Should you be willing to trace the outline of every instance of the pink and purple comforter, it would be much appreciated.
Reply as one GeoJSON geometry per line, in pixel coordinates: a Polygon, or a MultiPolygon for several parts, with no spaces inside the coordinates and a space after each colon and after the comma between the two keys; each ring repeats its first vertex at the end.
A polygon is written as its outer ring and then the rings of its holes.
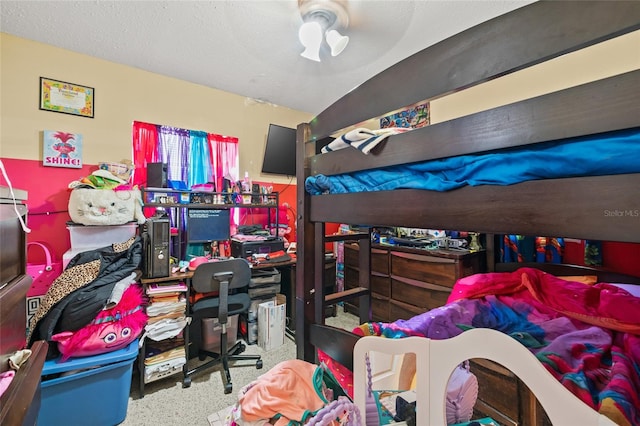
{"type": "Polygon", "coordinates": [[[514,272],[479,274],[461,279],[456,283],[447,305],[406,320],[398,320],[392,323],[367,323],[354,330],[358,334],[383,336],[393,338],[420,336],[436,339],[443,339],[455,336],[470,328],[476,327],[493,328],[508,334],[531,350],[543,364],[563,385],[591,407],[622,425],[640,425],[640,299],[617,287],[604,283],[591,286],[576,282],[570,282],[532,268],[522,268],[514,272]]]}

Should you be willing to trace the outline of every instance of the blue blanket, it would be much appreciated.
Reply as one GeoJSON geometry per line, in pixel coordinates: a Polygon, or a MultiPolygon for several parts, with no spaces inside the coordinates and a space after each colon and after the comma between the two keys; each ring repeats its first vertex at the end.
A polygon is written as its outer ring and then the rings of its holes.
{"type": "Polygon", "coordinates": [[[560,142],[550,142],[492,152],[465,155],[440,159],[330,176],[320,174],[308,177],[305,183],[305,189],[312,195],[404,189],[421,189],[439,191],[447,191],[465,186],[494,185],[509,185],[530,180],[636,173],[640,172],[640,128],[625,130],[564,140],[560,142]]]}

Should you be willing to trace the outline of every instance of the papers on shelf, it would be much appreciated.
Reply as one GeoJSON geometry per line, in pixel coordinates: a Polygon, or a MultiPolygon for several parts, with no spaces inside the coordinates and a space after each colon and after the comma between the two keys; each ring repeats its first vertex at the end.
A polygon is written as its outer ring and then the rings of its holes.
{"type": "Polygon", "coordinates": [[[156,283],[148,285],[147,290],[147,294],[150,296],[154,296],[166,294],[171,294],[185,292],[187,291],[187,285],[183,282],[172,282],[170,283],[156,283]]]}

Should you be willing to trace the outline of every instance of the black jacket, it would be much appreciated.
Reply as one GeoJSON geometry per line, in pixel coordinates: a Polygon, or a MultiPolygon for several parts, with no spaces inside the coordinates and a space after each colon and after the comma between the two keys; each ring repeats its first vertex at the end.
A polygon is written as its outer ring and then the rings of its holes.
{"type": "MultiPolygon", "coordinates": [[[[135,237],[127,242],[79,253],[71,260],[63,272],[54,282],[45,296],[29,327],[30,331],[29,346],[39,339],[51,342],[52,335],[64,331],[76,331],[89,324],[106,305],[115,285],[140,267],[142,259],[142,241],[140,237],[135,237]]],[[[58,353],[56,344],[50,344],[48,358],[55,357],[58,353]]]]}

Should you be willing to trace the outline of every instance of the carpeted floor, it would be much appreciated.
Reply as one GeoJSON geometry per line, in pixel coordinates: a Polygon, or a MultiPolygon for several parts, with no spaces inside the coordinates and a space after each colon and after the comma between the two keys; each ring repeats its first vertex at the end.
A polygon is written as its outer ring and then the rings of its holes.
{"type": "MultiPolygon", "coordinates": [[[[208,419],[217,417],[212,415],[235,403],[237,399],[237,392],[245,385],[249,383],[281,361],[296,358],[295,342],[286,337],[284,345],[271,351],[265,351],[256,345],[248,345],[245,354],[262,354],[263,369],[257,370],[253,361],[238,361],[231,369],[233,393],[225,395],[221,370],[217,367],[192,377],[192,385],[188,388],[182,389],[182,375],[179,374],[147,384],[145,388],[145,396],[140,398],[138,377],[135,369],[128,403],[127,416],[122,426],[153,426],[176,425],[211,426],[208,419]]],[[[358,318],[338,308],[338,316],[327,318],[328,324],[350,330],[358,324],[358,318]]],[[[190,361],[198,363],[198,358],[190,361]]]]}

